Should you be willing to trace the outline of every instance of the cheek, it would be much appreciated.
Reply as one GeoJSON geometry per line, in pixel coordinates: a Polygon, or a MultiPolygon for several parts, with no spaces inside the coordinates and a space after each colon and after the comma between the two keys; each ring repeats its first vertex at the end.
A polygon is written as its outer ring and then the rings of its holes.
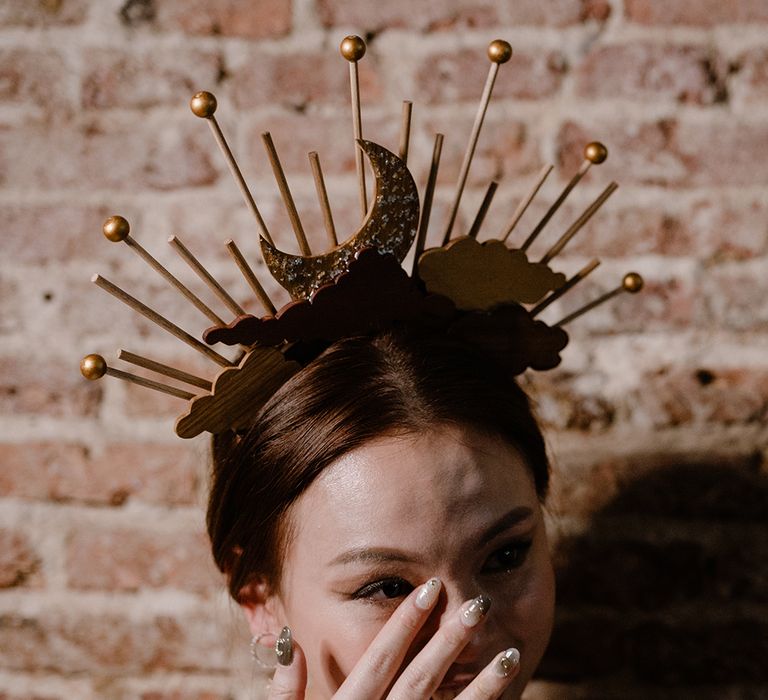
{"type": "Polygon", "coordinates": [[[553,626],[555,593],[553,568],[547,551],[537,560],[527,584],[510,603],[510,632],[513,638],[520,641],[523,660],[523,675],[530,676],[538,665],[549,641],[553,626]]]}
{"type": "Polygon", "coordinates": [[[294,633],[306,654],[310,679],[313,686],[322,688],[329,696],[334,693],[352,670],[386,620],[386,615],[382,616],[361,606],[339,602],[317,601],[317,605],[302,606],[299,614],[292,619],[294,633]]]}

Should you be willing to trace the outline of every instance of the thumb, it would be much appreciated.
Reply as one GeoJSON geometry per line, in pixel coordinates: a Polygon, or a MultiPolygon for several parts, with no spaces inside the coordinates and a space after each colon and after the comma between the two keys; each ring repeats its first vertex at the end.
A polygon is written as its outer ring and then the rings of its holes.
{"type": "Polygon", "coordinates": [[[280,661],[277,666],[269,691],[268,700],[304,700],[307,682],[306,659],[300,646],[293,639],[289,628],[285,627],[279,635],[277,644],[281,651],[279,655],[280,661]]]}

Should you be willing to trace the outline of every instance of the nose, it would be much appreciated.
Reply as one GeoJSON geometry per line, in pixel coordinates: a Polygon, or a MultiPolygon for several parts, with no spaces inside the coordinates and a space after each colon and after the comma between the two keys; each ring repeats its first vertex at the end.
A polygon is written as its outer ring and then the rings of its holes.
{"type": "MultiPolygon", "coordinates": [[[[441,613],[438,626],[442,625],[450,617],[458,615],[461,608],[466,602],[480,595],[484,595],[489,598],[488,594],[471,581],[466,583],[452,582],[444,582],[445,606],[441,613]]],[[[493,634],[493,630],[495,626],[493,621],[494,615],[493,599],[491,599],[491,607],[483,621],[474,629],[469,641],[455,660],[455,664],[472,664],[483,656],[483,651],[488,645],[493,634]]]]}

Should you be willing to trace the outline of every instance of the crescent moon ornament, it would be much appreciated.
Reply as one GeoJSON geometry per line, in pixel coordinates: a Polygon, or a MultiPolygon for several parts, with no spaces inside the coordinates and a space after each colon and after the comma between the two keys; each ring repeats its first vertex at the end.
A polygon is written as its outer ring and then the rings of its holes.
{"type": "Polygon", "coordinates": [[[364,140],[358,140],[358,144],[369,159],[375,178],[375,186],[373,202],[361,227],[346,241],[327,253],[313,256],[297,256],[280,251],[267,240],[262,238],[261,245],[264,260],[272,275],[291,295],[293,299],[305,299],[310,297],[316,289],[331,282],[346,270],[356,254],[366,248],[375,248],[381,253],[391,253],[400,263],[405,258],[416,236],[419,218],[419,200],[417,187],[405,163],[396,155],[378,144],[364,140]]]}

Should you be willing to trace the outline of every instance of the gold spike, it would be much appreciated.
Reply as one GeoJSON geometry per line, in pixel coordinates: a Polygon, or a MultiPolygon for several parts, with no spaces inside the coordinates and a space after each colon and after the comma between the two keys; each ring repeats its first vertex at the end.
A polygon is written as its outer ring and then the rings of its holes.
{"type": "Polygon", "coordinates": [[[106,238],[113,242],[124,242],[133,250],[150,266],[206,316],[209,320],[218,325],[223,325],[224,321],[189,289],[163,266],[136,241],[130,235],[130,224],[123,216],[112,216],[107,219],[103,225],[103,232],[106,238]]]}
{"type": "Polygon", "coordinates": [[[118,351],[118,359],[155,372],[171,378],[176,379],[187,384],[198,387],[210,392],[213,384],[209,381],[192,374],[150,359],[134,353],[122,349],[118,351]]]}
{"type": "Polygon", "coordinates": [[[403,101],[402,114],[399,149],[399,156],[402,161],[407,163],[409,150],[410,136],[412,113],[412,101],[403,101]]]}
{"type": "Polygon", "coordinates": [[[417,267],[419,258],[424,250],[434,194],[444,138],[444,134],[436,133],[435,138],[431,164],[423,200],[414,257],[412,267],[411,276],[415,277],[417,273],[417,267]]]}
{"type": "Polygon", "coordinates": [[[301,252],[302,256],[311,256],[312,253],[302,226],[295,203],[291,194],[287,181],[270,133],[265,131],[261,136],[264,145],[267,152],[274,175],[277,183],[301,252]]]}
{"type": "Polygon", "coordinates": [[[541,170],[534,185],[525,197],[521,201],[516,209],[508,226],[506,231],[500,239],[505,243],[511,234],[519,221],[522,217],[553,169],[553,165],[545,165],[541,170]]]}
{"type": "Polygon", "coordinates": [[[599,209],[618,187],[617,182],[611,182],[592,204],[584,211],[552,247],[542,258],[540,262],[547,265],[554,257],[560,253],[565,246],[573,237],[589,220],[599,209]]]}
{"type": "Polygon", "coordinates": [[[585,147],[584,153],[585,159],[577,172],[572,178],[538,224],[531,233],[523,244],[521,250],[526,251],[566,199],[571,192],[588,171],[592,164],[599,164],[605,161],[607,157],[607,149],[600,142],[592,142],[585,147]]]}
{"type": "Polygon", "coordinates": [[[233,366],[231,362],[150,308],[101,276],[97,274],[90,279],[98,286],[111,294],[118,299],[162,328],[218,364],[225,367],[233,366]]]}
{"type": "Polygon", "coordinates": [[[498,182],[491,181],[487,189],[486,193],[473,223],[467,235],[472,238],[476,239],[498,186],[498,182]]]}
{"type": "Polygon", "coordinates": [[[203,266],[180,240],[175,236],[171,236],[168,241],[180,256],[191,268],[209,287],[212,291],[236,316],[245,315],[245,311],[224,289],[203,266]]]}
{"type": "Polygon", "coordinates": [[[625,275],[620,285],[565,317],[556,324],[556,326],[563,326],[601,304],[624,292],[628,292],[634,294],[638,292],[642,289],[644,282],[642,277],[637,273],[632,272],[625,275]]]}
{"type": "Polygon", "coordinates": [[[214,115],[217,107],[217,101],[214,95],[209,92],[202,91],[195,94],[190,101],[190,108],[195,115],[206,120],[235,180],[248,207],[254,216],[259,227],[261,236],[271,244],[273,242],[262,216],[245,181],[229,146],[214,115]]]}
{"type": "Polygon", "coordinates": [[[491,64],[482,95],[460,171],[458,182],[442,243],[444,246],[449,241],[453,228],[473,157],[500,65],[508,61],[512,55],[512,48],[506,41],[496,40],[489,45],[488,54],[491,64]]]}
{"type": "Polygon", "coordinates": [[[109,367],[103,357],[94,353],[83,358],[80,365],[82,375],[89,380],[95,380],[107,375],[163,393],[187,400],[194,398],[194,394],[175,387],[109,367]]]}
{"type": "Polygon", "coordinates": [[[355,143],[356,164],[359,184],[360,201],[362,216],[366,217],[368,208],[365,175],[364,154],[356,143],[363,138],[362,133],[361,107],[360,103],[358,61],[365,55],[366,45],[362,38],[353,34],[344,38],[340,45],[340,51],[342,55],[349,63],[351,99],[353,115],[353,128],[355,143]]]}
{"type": "Polygon", "coordinates": [[[248,283],[260,302],[265,312],[271,315],[275,315],[276,310],[274,305],[261,284],[234,241],[228,240],[225,244],[228,251],[248,283]]]}
{"type": "Polygon", "coordinates": [[[593,260],[562,285],[562,286],[553,291],[550,295],[536,306],[531,309],[529,313],[533,318],[555,301],[563,296],[582,280],[588,276],[592,271],[598,267],[600,263],[598,259],[593,260]]]}
{"type": "Polygon", "coordinates": [[[338,245],[338,241],[331,208],[319,159],[317,152],[313,151],[308,154],[311,166],[317,194],[323,216],[326,231],[331,247],[334,248],[338,245]]]}

